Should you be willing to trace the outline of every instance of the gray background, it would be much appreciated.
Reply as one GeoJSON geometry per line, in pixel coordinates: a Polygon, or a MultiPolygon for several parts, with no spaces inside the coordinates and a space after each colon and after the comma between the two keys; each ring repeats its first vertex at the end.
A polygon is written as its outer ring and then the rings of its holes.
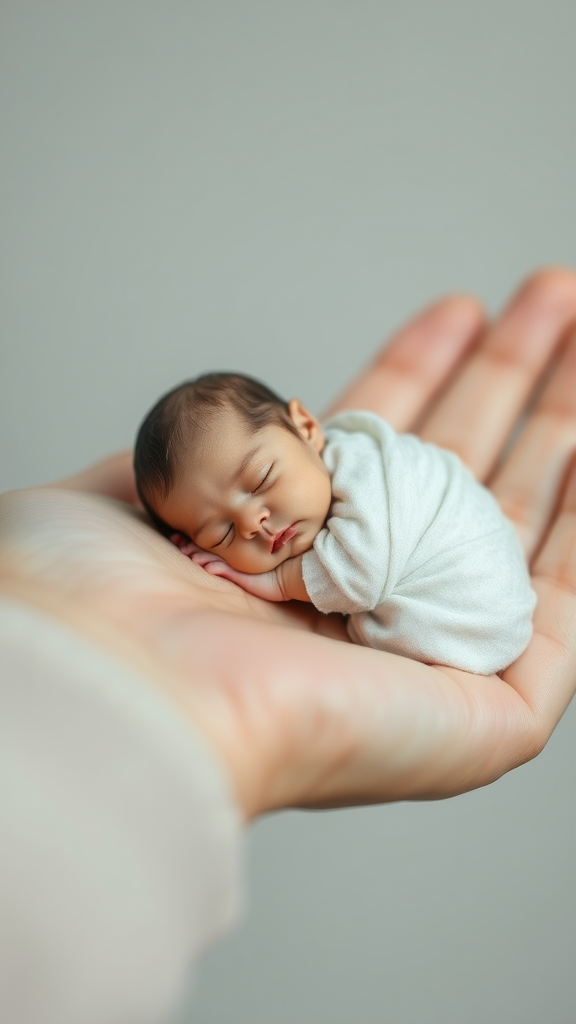
{"type": "MultiPolygon", "coordinates": [[[[550,261],[576,266],[576,4],[571,0],[402,0],[71,3],[17,0],[1,3],[1,252],[0,489],[51,480],[131,442],[140,417],[162,390],[206,368],[243,368],[319,410],[392,328],[425,302],[445,291],[472,290],[495,310],[521,275],[550,261]]],[[[247,851],[248,901],[242,924],[234,935],[204,958],[192,1010],[181,1017],[208,1024],[350,1024],[486,1024],[572,1024],[576,1019],[575,772],[575,709],[570,710],[541,758],[488,789],[445,803],[269,817],[251,831],[247,851]]]]}

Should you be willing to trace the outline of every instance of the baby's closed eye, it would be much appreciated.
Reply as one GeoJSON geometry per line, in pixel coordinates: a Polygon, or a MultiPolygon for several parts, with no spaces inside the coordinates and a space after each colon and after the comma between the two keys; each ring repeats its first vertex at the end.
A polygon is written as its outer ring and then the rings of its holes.
{"type": "Polygon", "coordinates": [[[263,489],[266,484],[270,482],[271,474],[273,468],[273,464],[269,464],[268,466],[264,467],[263,474],[260,479],[256,486],[252,489],[250,493],[253,494],[257,493],[263,489]]]}
{"type": "Polygon", "coordinates": [[[214,544],[210,546],[209,550],[212,550],[222,545],[227,539],[231,539],[230,535],[234,528],[233,524],[230,524],[230,526],[223,537],[218,541],[214,544]]]}

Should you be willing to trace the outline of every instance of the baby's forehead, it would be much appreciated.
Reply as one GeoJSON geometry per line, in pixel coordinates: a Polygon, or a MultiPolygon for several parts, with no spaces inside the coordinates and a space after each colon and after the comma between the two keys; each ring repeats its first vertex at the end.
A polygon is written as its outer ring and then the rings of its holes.
{"type": "Polygon", "coordinates": [[[201,429],[184,432],[177,458],[176,478],[183,473],[192,472],[199,477],[212,478],[219,470],[233,468],[247,462],[265,442],[266,429],[253,430],[239,414],[232,410],[231,414],[214,416],[211,422],[201,429]]]}

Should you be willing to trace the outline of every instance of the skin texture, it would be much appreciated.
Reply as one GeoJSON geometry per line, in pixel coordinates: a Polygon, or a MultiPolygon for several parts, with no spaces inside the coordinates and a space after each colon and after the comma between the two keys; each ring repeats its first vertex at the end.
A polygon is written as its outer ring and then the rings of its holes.
{"type": "Polygon", "coordinates": [[[576,275],[562,269],[541,271],[524,285],[493,323],[486,323],[479,304],[460,295],[440,301],[409,323],[331,409],[367,408],[387,417],[396,429],[417,431],[426,439],[456,451],[481,480],[488,483],[517,528],[527,554],[538,599],[532,642],[518,661],[500,677],[473,677],[457,670],[432,667],[346,643],[343,625],[336,616],[321,616],[311,605],[267,603],[202,570],[150,527],[142,513],[128,503],[135,495],[128,452],[53,487],[6,494],[0,500],[0,590],[63,620],[139,670],[177,706],[220,758],[246,818],[286,806],[325,807],[367,802],[446,797],[487,784],[540,752],[573,695],[576,684],[576,333],[576,275]],[[536,385],[546,380],[511,451],[505,445],[536,385]]]}
{"type": "Polygon", "coordinates": [[[325,521],[331,501],[330,478],[320,455],[325,441],[319,423],[297,399],[289,402],[289,414],[300,436],[276,424],[270,424],[254,433],[234,409],[220,410],[204,433],[180,455],[176,479],[168,496],[153,496],[151,506],[163,521],[186,534],[201,548],[243,573],[265,573],[289,558],[308,550],[325,521]],[[294,534],[282,544],[282,533],[294,526],[294,534]]]}
{"type": "Polygon", "coordinates": [[[287,558],[273,569],[255,574],[240,571],[233,567],[212,551],[203,550],[187,538],[176,532],[170,538],[181,552],[212,575],[228,580],[238,585],[248,593],[260,598],[274,602],[296,600],[310,602],[303,578],[303,556],[300,554],[287,558]]]}

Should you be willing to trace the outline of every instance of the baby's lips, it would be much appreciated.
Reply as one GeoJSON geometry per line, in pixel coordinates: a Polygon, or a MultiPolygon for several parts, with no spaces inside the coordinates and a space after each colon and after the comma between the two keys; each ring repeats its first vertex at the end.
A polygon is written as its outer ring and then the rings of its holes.
{"type": "Polygon", "coordinates": [[[272,553],[276,553],[284,544],[290,541],[297,531],[297,523],[294,523],[283,531],[276,535],[273,541],[271,549],[272,553]]]}

